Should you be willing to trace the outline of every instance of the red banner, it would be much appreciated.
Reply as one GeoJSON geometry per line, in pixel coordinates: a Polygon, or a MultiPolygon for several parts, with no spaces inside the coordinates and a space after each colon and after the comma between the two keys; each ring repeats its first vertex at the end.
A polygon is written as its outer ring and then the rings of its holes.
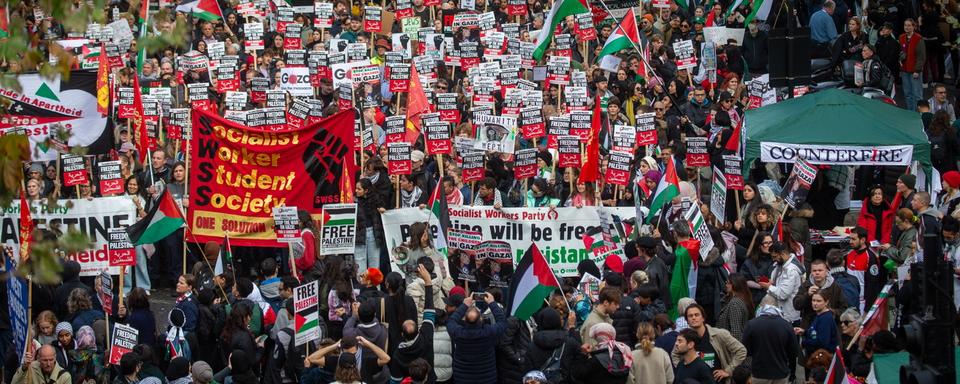
{"type": "Polygon", "coordinates": [[[354,136],[352,111],[344,111],[300,129],[278,132],[252,128],[235,123],[207,111],[193,110],[193,134],[191,142],[195,158],[190,168],[191,203],[188,217],[190,230],[199,242],[220,241],[226,231],[230,231],[233,244],[244,246],[278,246],[273,229],[272,211],[278,206],[293,206],[318,214],[325,203],[340,203],[340,178],[347,166],[347,174],[352,174],[354,166],[350,154],[354,136]]]}

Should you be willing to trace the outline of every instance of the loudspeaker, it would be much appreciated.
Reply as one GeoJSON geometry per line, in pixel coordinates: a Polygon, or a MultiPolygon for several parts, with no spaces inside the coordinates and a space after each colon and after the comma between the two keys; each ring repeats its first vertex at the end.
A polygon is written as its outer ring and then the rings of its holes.
{"type": "Polygon", "coordinates": [[[771,29],[768,34],[768,60],[770,79],[770,86],[775,87],[792,87],[810,84],[811,73],[810,58],[810,50],[811,46],[809,28],[797,28],[791,31],[787,29],[771,29]]]}

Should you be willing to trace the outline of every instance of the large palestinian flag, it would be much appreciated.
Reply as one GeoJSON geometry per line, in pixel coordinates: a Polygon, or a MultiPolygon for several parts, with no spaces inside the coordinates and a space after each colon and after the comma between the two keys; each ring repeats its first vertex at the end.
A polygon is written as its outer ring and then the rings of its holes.
{"type": "Polygon", "coordinates": [[[177,6],[176,11],[181,12],[188,13],[200,19],[208,21],[214,21],[223,19],[223,15],[217,0],[187,0],[182,2],[177,6]]]}
{"type": "Polygon", "coordinates": [[[157,242],[168,236],[184,225],[184,218],[179,208],[168,191],[164,190],[158,202],[145,217],[128,228],[127,231],[131,241],[136,245],[149,244],[157,242]]]}
{"type": "Polygon", "coordinates": [[[21,88],[20,92],[8,88],[0,89],[0,97],[10,101],[7,115],[0,115],[0,131],[7,133],[23,133],[30,137],[31,157],[34,161],[56,160],[59,153],[51,143],[55,139],[51,125],[59,124],[71,133],[66,147],[84,147],[89,155],[107,154],[114,146],[114,136],[108,119],[98,112],[98,103],[96,91],[97,72],[75,71],[70,74],[69,80],[63,80],[59,75],[51,79],[46,79],[37,74],[24,74],[17,77],[21,88]]]}
{"type": "Polygon", "coordinates": [[[509,292],[512,294],[509,306],[511,314],[521,320],[527,320],[540,309],[546,299],[554,290],[559,289],[558,281],[548,263],[535,244],[531,245],[519,261],[510,284],[509,292]]]}

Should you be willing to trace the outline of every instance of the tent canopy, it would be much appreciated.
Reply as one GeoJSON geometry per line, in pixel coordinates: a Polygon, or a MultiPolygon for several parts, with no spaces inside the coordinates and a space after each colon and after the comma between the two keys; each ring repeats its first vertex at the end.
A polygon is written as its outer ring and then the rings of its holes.
{"type": "Polygon", "coordinates": [[[833,146],[842,147],[913,146],[912,161],[918,161],[925,170],[930,170],[930,145],[919,113],[906,110],[875,100],[868,99],[843,90],[831,89],[784,101],[746,112],[744,124],[745,148],[743,167],[745,176],[754,160],[761,159],[761,143],[783,143],[812,146],[833,146]]]}

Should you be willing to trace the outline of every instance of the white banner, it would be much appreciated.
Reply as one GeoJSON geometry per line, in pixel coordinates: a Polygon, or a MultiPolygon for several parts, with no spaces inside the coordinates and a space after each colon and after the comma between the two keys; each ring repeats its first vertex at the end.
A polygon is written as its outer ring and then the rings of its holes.
{"type": "MultiPolygon", "coordinates": [[[[633,207],[608,208],[604,207],[558,208],[552,211],[548,208],[505,208],[499,211],[492,207],[451,206],[448,208],[450,219],[450,229],[474,231],[482,233],[482,239],[487,240],[503,241],[511,245],[514,263],[519,260],[531,243],[535,242],[554,270],[561,277],[577,275],[576,267],[581,260],[591,258],[592,254],[584,247],[582,236],[590,228],[600,225],[599,210],[603,210],[624,220],[633,218],[635,214],[633,207]]],[[[412,223],[427,221],[430,210],[415,208],[405,208],[385,212],[382,216],[385,238],[391,254],[391,261],[395,258],[393,249],[409,239],[409,228],[412,223]]],[[[436,222],[431,222],[431,230],[435,233],[440,230],[436,222]]]]}
{"type": "Polygon", "coordinates": [[[281,89],[288,92],[292,96],[296,97],[305,96],[309,97],[313,95],[314,91],[309,78],[309,68],[303,67],[286,67],[281,70],[281,89]]]}
{"type": "Polygon", "coordinates": [[[849,146],[827,145],[811,145],[773,142],[760,142],[761,161],[765,162],[786,163],[794,163],[798,156],[813,164],[869,165],[907,166],[912,159],[913,145],[877,146],[849,146]]]}
{"type": "MultiPolygon", "coordinates": [[[[54,208],[38,201],[31,204],[32,217],[37,229],[55,228],[59,232],[66,233],[69,229],[77,230],[87,235],[93,242],[92,248],[73,254],[67,254],[67,258],[79,262],[81,266],[81,276],[96,276],[104,269],[109,267],[108,246],[108,229],[132,225],[135,221],[135,206],[130,197],[124,196],[95,198],[91,200],[81,199],[59,200],[54,208]]],[[[9,240],[19,245],[19,226],[20,208],[19,201],[15,201],[9,208],[3,209],[1,217],[0,242],[6,244],[9,240]]],[[[119,274],[119,267],[112,267],[109,272],[115,275],[119,274]]]]}

